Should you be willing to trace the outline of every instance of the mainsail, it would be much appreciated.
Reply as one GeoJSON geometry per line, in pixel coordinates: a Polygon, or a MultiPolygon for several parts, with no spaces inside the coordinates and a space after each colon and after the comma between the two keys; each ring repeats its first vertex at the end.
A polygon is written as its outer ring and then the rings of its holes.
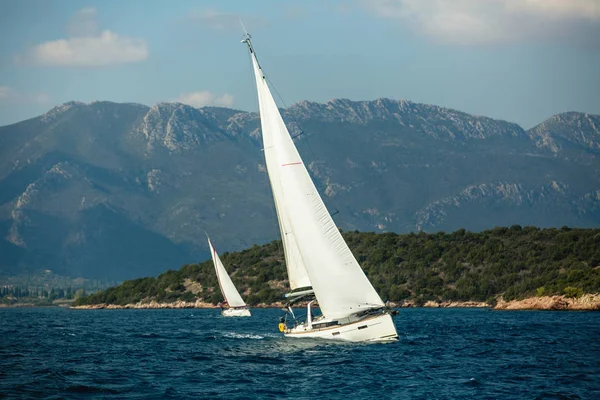
{"type": "Polygon", "coordinates": [[[207,235],[208,242],[210,249],[218,280],[223,296],[231,308],[232,307],[244,307],[246,305],[233,283],[211,242],[207,235]]]}
{"type": "Polygon", "coordinates": [[[270,91],[251,44],[247,38],[255,74],[257,88],[265,158],[283,240],[289,277],[296,287],[312,285],[323,315],[328,318],[335,319],[343,318],[365,309],[384,307],[383,302],[367,278],[345,242],[316,189],[285,125],[270,91]],[[299,276],[308,284],[299,286],[299,276]]]}

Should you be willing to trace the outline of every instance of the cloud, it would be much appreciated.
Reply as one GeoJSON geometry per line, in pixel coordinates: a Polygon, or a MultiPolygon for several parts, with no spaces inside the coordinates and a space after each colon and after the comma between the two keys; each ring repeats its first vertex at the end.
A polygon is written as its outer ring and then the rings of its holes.
{"type": "Polygon", "coordinates": [[[51,96],[46,93],[27,93],[16,90],[11,88],[7,86],[0,86],[0,103],[16,105],[27,104],[47,104],[51,102],[51,96]]]}
{"type": "Polygon", "coordinates": [[[79,37],[46,42],[35,46],[30,55],[30,59],[36,64],[50,66],[102,66],[138,62],[147,59],[149,54],[145,41],[120,36],[110,30],[106,30],[94,37],[79,37]]]}
{"type": "Polygon", "coordinates": [[[240,24],[240,19],[249,30],[265,26],[267,25],[267,21],[263,18],[250,15],[245,15],[226,13],[213,10],[202,10],[200,11],[192,11],[188,16],[187,20],[193,23],[198,23],[214,30],[225,30],[242,32],[242,28],[240,24]]]}
{"type": "Polygon", "coordinates": [[[0,86],[0,100],[6,99],[9,95],[10,90],[8,87],[4,86],[0,86]]]}
{"type": "Polygon", "coordinates": [[[87,7],[78,11],[67,24],[67,33],[73,37],[80,37],[93,36],[98,34],[100,32],[97,19],[97,11],[95,8],[87,7]]]}
{"type": "Polygon", "coordinates": [[[582,42],[598,41],[596,33],[600,33],[600,0],[368,0],[364,0],[363,5],[378,16],[396,21],[404,25],[409,25],[418,32],[442,42],[460,44],[496,43],[550,39],[560,39],[571,43],[575,40],[582,42]]]}
{"type": "Polygon", "coordinates": [[[220,96],[216,95],[209,91],[196,91],[198,92],[183,93],[176,99],[172,101],[190,105],[194,107],[198,108],[206,106],[216,106],[231,107],[234,102],[234,97],[231,95],[226,93],[220,96]]]}
{"type": "Polygon", "coordinates": [[[297,19],[306,17],[308,14],[308,10],[301,4],[284,4],[282,8],[283,13],[282,13],[285,18],[292,19],[297,19]]]}
{"type": "Polygon", "coordinates": [[[576,18],[600,21],[600,1],[596,0],[509,0],[505,0],[507,10],[522,12],[527,12],[533,14],[539,14],[557,18],[576,18]]]}
{"type": "Polygon", "coordinates": [[[97,21],[97,11],[93,8],[85,8],[78,11],[67,26],[67,30],[71,37],[42,43],[35,46],[26,53],[15,57],[16,63],[30,63],[38,65],[51,66],[94,67],[139,62],[147,59],[149,54],[146,42],[142,39],[125,37],[109,30],[99,31],[97,21]]]}

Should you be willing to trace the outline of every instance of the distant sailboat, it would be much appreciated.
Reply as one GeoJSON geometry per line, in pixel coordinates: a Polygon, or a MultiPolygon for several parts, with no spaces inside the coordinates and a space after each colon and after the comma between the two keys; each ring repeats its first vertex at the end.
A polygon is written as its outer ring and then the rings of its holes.
{"type": "Polygon", "coordinates": [[[398,340],[398,335],[391,315],[393,311],[386,307],[357,262],[327,210],[308,173],[284,123],[270,91],[250,40],[250,35],[246,34],[242,42],[248,44],[256,80],[265,160],[272,191],[281,234],[289,281],[292,292],[286,295],[289,301],[288,309],[295,322],[293,327],[287,327],[287,321],[281,321],[280,329],[287,337],[306,338],[323,338],[357,342],[370,341],[384,342],[398,340]],[[295,318],[291,305],[300,299],[304,301],[309,300],[306,319],[303,323],[295,318]],[[316,298],[322,313],[321,317],[313,317],[311,307],[316,298]]]}
{"type": "Polygon", "coordinates": [[[220,288],[225,301],[226,307],[222,307],[222,315],[229,317],[247,317],[251,316],[250,311],[235,287],[225,268],[212,244],[210,239],[207,234],[208,243],[211,251],[212,258],[220,288]]]}

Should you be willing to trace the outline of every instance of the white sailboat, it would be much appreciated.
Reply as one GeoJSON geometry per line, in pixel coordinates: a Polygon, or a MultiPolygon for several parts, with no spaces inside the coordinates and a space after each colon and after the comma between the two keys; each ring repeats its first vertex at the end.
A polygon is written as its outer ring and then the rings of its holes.
{"type": "Polygon", "coordinates": [[[246,34],[243,42],[249,47],[257,88],[265,159],[279,224],[290,285],[292,292],[288,294],[288,309],[295,323],[291,328],[287,324],[287,319],[280,322],[280,329],[286,337],[305,338],[320,338],[358,342],[373,341],[379,342],[394,341],[399,338],[391,315],[392,311],[385,305],[369,281],[348,247],[316,189],[277,108],[250,40],[250,35],[246,34]],[[297,320],[291,308],[292,303],[300,299],[309,300],[305,322],[297,320]],[[313,318],[311,307],[316,298],[322,314],[313,318]]]}
{"type": "Polygon", "coordinates": [[[207,238],[212,258],[220,288],[226,304],[227,306],[222,305],[221,315],[228,317],[250,317],[251,315],[250,311],[246,304],[241,297],[234,285],[224,266],[212,244],[210,239],[207,234],[207,238]]]}

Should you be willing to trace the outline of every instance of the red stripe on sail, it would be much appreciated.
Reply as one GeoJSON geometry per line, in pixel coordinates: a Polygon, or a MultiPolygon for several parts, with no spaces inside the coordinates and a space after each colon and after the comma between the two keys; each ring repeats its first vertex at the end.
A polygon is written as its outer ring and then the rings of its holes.
{"type": "Polygon", "coordinates": [[[292,163],[282,164],[282,166],[298,165],[303,163],[301,162],[294,162],[292,163]]]}

